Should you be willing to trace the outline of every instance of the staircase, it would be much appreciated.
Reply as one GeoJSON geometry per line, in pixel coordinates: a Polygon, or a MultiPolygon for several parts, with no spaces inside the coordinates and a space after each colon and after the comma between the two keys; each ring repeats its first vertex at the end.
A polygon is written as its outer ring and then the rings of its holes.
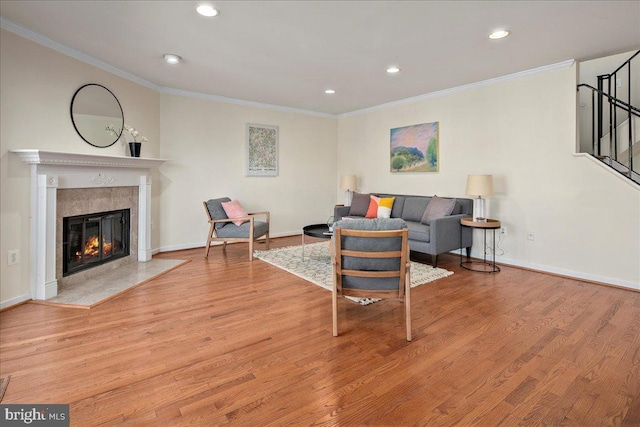
{"type": "Polygon", "coordinates": [[[637,131],[640,126],[640,108],[634,105],[640,104],[640,81],[632,72],[632,66],[637,72],[640,59],[640,49],[620,66],[611,73],[598,76],[597,88],[587,84],[578,84],[577,91],[584,90],[591,92],[591,141],[589,153],[625,177],[640,185],[640,136],[637,131]]]}

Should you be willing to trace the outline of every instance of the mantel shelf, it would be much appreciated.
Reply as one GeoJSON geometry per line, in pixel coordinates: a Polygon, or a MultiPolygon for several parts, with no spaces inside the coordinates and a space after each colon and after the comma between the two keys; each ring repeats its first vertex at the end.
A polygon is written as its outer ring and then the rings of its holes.
{"type": "Polygon", "coordinates": [[[19,156],[24,163],[34,165],[70,166],[91,167],[108,167],[119,168],[142,169],[150,169],[158,167],[168,160],[163,159],[159,159],[132,157],[84,154],[80,153],[71,153],[50,151],[35,149],[18,149],[9,151],[19,156]]]}

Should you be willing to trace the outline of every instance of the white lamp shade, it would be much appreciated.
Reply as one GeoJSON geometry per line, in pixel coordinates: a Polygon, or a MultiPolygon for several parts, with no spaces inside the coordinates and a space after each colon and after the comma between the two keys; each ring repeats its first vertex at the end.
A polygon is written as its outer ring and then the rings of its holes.
{"type": "Polygon", "coordinates": [[[492,196],[494,195],[492,175],[468,175],[466,191],[466,195],[479,196],[492,196]]]}
{"type": "Polygon", "coordinates": [[[343,175],[341,178],[340,184],[340,188],[343,190],[355,190],[356,188],[356,176],[354,175],[343,175]]]}

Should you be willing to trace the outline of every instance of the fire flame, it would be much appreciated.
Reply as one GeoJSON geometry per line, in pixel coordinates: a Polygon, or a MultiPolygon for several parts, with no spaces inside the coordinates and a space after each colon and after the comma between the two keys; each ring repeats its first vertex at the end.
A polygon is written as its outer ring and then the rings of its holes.
{"type": "MultiPolygon", "coordinates": [[[[97,256],[99,253],[99,236],[91,236],[86,242],[84,252],[85,256],[97,256]]],[[[107,242],[103,235],[103,254],[107,256],[110,252],[112,247],[112,242],[107,242]]]]}

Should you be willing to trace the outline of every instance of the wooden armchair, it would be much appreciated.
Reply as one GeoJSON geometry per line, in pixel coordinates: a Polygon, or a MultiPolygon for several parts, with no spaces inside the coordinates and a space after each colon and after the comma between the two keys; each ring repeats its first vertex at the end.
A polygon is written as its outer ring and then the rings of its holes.
{"type": "Polygon", "coordinates": [[[246,217],[228,218],[221,204],[232,200],[227,197],[224,198],[211,199],[203,203],[208,219],[210,225],[207,240],[205,252],[205,258],[208,257],[211,242],[216,241],[223,242],[223,250],[226,250],[226,244],[229,242],[245,242],[249,243],[249,260],[253,262],[254,242],[265,235],[266,244],[266,248],[269,249],[269,237],[270,215],[269,211],[248,213],[246,217]],[[256,216],[265,216],[265,221],[255,220],[256,216]],[[232,223],[235,221],[245,221],[239,226],[232,223]]]}
{"type": "Polygon", "coordinates": [[[337,300],[339,295],[345,296],[383,298],[393,298],[405,302],[406,339],[411,342],[410,267],[408,240],[408,230],[404,221],[400,219],[375,219],[373,220],[354,220],[340,221],[335,224],[332,242],[333,290],[332,300],[333,308],[333,335],[338,336],[337,300]]]}

